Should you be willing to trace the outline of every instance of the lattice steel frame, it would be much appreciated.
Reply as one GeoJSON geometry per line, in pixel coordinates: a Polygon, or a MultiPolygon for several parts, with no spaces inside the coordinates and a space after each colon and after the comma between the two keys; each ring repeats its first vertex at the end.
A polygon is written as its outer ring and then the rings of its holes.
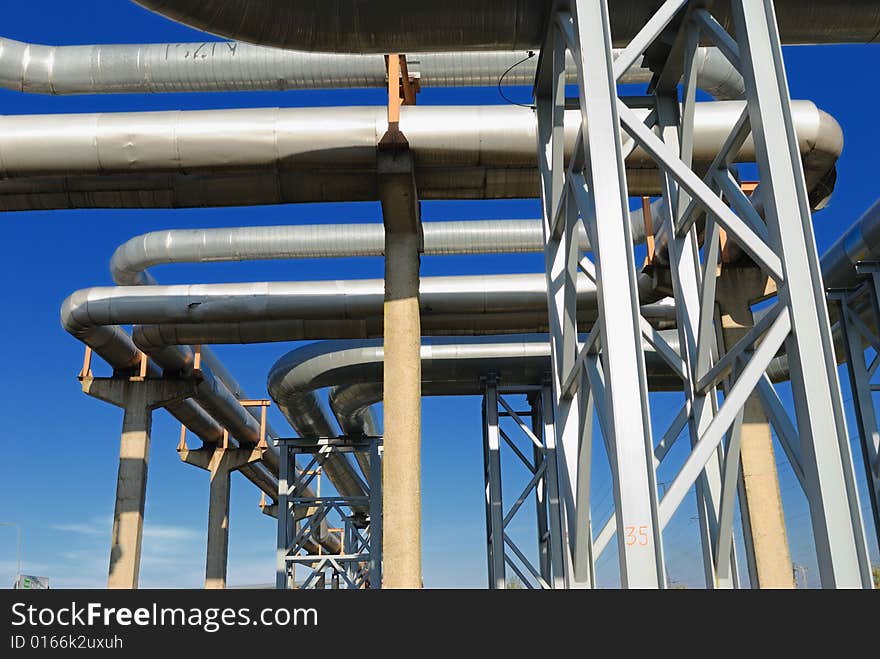
{"type": "Polygon", "coordinates": [[[707,582],[711,587],[735,587],[732,532],[739,471],[738,429],[742,406],[752,391],[758,391],[779,436],[788,439],[787,452],[795,457],[808,499],[822,585],[826,587],[870,587],[870,571],[802,165],[795,136],[777,26],[771,0],[730,0],[736,35],[732,36],[712,17],[709,1],[666,0],[615,60],[612,51],[607,0],[557,0],[548,23],[535,88],[552,352],[554,410],[567,547],[567,586],[593,586],[595,558],[616,533],[622,587],[665,588],[662,531],[691,488],[696,485],[707,582]],[[641,317],[630,223],[625,158],[637,146],[649,154],[660,169],[664,204],[671,220],[657,231],[658,245],[666,249],[677,308],[680,349],[675,350],[641,317]],[[706,174],[697,174],[691,167],[695,97],[694,53],[700,40],[713,42],[743,74],[747,106],[706,174]],[[775,304],[739,343],[718,356],[715,320],[715,279],[722,230],[777,284],[775,304]],[[653,439],[642,342],[650,343],[682,379],[686,403],[656,448],[653,439]],[[589,512],[593,407],[611,463],[615,508],[613,522],[594,540],[589,512]],[[621,75],[655,43],[668,50],[658,66],[649,97],[621,99],[616,84],[621,75]],[[578,67],[578,105],[583,127],[567,164],[564,151],[565,53],[570,52],[578,67]],[[750,134],[755,144],[762,215],[739,187],[729,164],[750,134]],[[686,425],[693,449],[663,497],[658,502],[655,465],[686,425]],[[600,318],[583,342],[577,334],[575,282],[579,269],[597,284],[600,318]],[[783,345],[789,357],[796,429],[764,371],[783,345]],[[576,228],[583,221],[592,246],[592,261],[578,252],[576,228]],[[634,103],[652,107],[644,122],[631,110],[634,103]],[[698,242],[698,225],[702,226],[703,251],[698,242]]]}
{"type": "Polygon", "coordinates": [[[552,412],[552,394],[549,386],[503,388],[493,376],[485,380],[483,407],[483,426],[487,537],[488,581],[490,589],[504,589],[506,585],[506,566],[510,568],[526,588],[552,589],[565,587],[562,524],[558,485],[557,462],[552,412]],[[538,565],[531,561],[506,530],[526,501],[533,494],[536,506],[538,565]],[[502,441],[508,445],[513,453],[532,475],[513,504],[505,511],[502,493],[502,468],[501,449],[502,441]],[[531,454],[522,450],[517,441],[500,426],[499,417],[509,417],[518,425],[519,433],[532,448],[531,454]],[[525,394],[529,401],[529,411],[516,411],[504,396],[525,394]]]}
{"type": "Polygon", "coordinates": [[[880,431],[874,394],[880,390],[880,386],[875,377],[880,366],[880,338],[877,333],[880,329],[880,262],[860,262],[856,267],[861,283],[855,288],[844,290],[831,290],[828,294],[829,300],[835,302],[839,311],[838,318],[846,359],[854,408],[862,450],[862,455],[875,532],[880,545],[880,431]],[[873,350],[873,357],[867,362],[866,346],[873,350]],[[864,321],[865,311],[872,322],[874,330],[864,321]]]}
{"type": "Polygon", "coordinates": [[[312,570],[299,586],[303,589],[326,587],[326,573],[330,572],[332,588],[343,584],[347,589],[381,588],[381,476],[382,472],[381,455],[382,437],[334,437],[315,439],[287,438],[275,440],[280,450],[276,576],[276,589],[293,588],[295,566],[301,565],[312,570]],[[369,455],[370,477],[365,496],[323,496],[319,493],[314,496],[305,496],[306,490],[316,478],[317,470],[331,455],[361,452],[369,455]],[[341,554],[309,553],[308,546],[320,543],[325,532],[326,520],[331,513],[336,513],[342,521],[341,554]],[[296,465],[296,455],[311,455],[308,465],[301,469],[296,465]],[[369,510],[368,516],[357,512],[355,507],[369,510]]]}

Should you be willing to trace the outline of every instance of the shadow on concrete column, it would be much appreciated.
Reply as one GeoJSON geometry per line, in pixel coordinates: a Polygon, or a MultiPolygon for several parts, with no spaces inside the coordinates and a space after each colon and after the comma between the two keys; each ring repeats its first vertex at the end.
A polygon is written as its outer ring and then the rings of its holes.
{"type": "MultiPolygon", "coordinates": [[[[750,535],[754,555],[753,578],[758,581],[751,586],[759,588],[788,589],[794,588],[792,565],[787,537],[772,436],[769,423],[757,393],[753,393],[744,405],[741,435],[741,472],[744,496],[742,501],[745,532],[750,535]]],[[[717,298],[722,318],[722,333],[726,349],[732,348],[753,326],[752,303],[766,296],[768,279],[758,268],[724,265],[717,281],[717,298]]]]}
{"type": "Polygon", "coordinates": [[[399,145],[394,149],[379,149],[379,184],[385,230],[384,374],[384,447],[382,489],[383,528],[382,545],[383,563],[382,588],[421,588],[421,512],[420,471],[421,368],[420,345],[419,272],[422,235],[412,156],[406,148],[399,145]]]}
{"type": "Polygon", "coordinates": [[[96,378],[89,376],[82,379],[82,390],[89,395],[123,408],[124,412],[110,557],[108,589],[136,589],[138,585],[151,432],[152,412],[155,408],[190,397],[194,392],[194,383],[188,380],[127,378],[96,378]]]}
{"type": "Polygon", "coordinates": [[[205,589],[226,589],[228,557],[229,515],[231,473],[261,460],[266,449],[265,445],[257,445],[252,448],[229,448],[228,438],[219,446],[206,445],[196,450],[189,450],[184,443],[178,449],[181,460],[186,463],[210,471],[210,486],[207,539],[205,589]]]}

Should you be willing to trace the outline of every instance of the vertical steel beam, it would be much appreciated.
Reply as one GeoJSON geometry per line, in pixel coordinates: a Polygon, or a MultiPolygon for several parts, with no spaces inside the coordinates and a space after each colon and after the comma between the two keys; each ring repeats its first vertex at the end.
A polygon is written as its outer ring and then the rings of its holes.
{"type": "Polygon", "coordinates": [[[294,515],[289,506],[290,476],[293,471],[291,467],[292,456],[287,442],[279,442],[279,463],[277,519],[276,570],[276,589],[283,590],[293,587],[293,583],[288,577],[288,563],[287,559],[289,542],[293,531],[290,527],[294,522],[294,515]]]}
{"type": "Polygon", "coordinates": [[[485,450],[487,481],[486,495],[487,501],[487,517],[490,572],[490,588],[503,590],[506,586],[505,566],[504,519],[502,496],[501,470],[500,459],[500,437],[498,425],[498,398],[497,383],[492,379],[486,383],[485,401],[486,423],[485,427],[486,446],[485,450]]]}
{"type": "Polygon", "coordinates": [[[769,236],[781,260],[786,286],[781,294],[788,305],[793,331],[786,343],[805,470],[814,487],[808,495],[822,585],[826,587],[870,587],[871,574],[845,424],[828,317],[811,220],[804,175],[791,115],[790,101],[777,26],[771,0],[733,0],[731,4],[754,142],[769,236]]]}
{"type": "MultiPolygon", "coordinates": [[[[865,361],[865,351],[862,337],[851,321],[850,314],[855,312],[850,304],[857,291],[847,291],[835,294],[840,310],[840,323],[854,407],[862,448],[862,454],[875,531],[878,543],[880,543],[880,463],[877,458],[880,453],[880,430],[878,424],[870,373],[865,361]]],[[[880,328],[880,307],[878,307],[878,288],[880,273],[872,270],[865,284],[875,322],[875,327],[880,328]]]]}
{"type": "Polygon", "coordinates": [[[370,580],[371,588],[377,589],[381,587],[382,559],[382,530],[383,526],[382,503],[382,466],[380,446],[379,441],[373,441],[370,448],[369,460],[370,468],[370,524],[369,528],[370,554],[370,580]]]}
{"type": "Polygon", "coordinates": [[[576,290],[577,264],[580,254],[577,237],[577,210],[566,187],[564,153],[565,67],[566,43],[551,22],[535,88],[538,130],[538,156],[541,185],[543,228],[551,350],[553,404],[544,406],[553,416],[553,437],[560,499],[564,508],[565,577],[568,587],[592,587],[592,567],[589,488],[579,488],[581,482],[589,483],[589,472],[579,473],[580,456],[589,457],[589,447],[583,443],[592,441],[591,428],[585,428],[581,407],[576,400],[562,394],[562,386],[575,364],[577,351],[576,290]],[[575,569],[575,563],[583,563],[579,557],[591,565],[586,569],[575,569]],[[563,212],[565,221],[560,232],[557,220],[563,212]]]}
{"type": "MultiPolygon", "coordinates": [[[[696,227],[691,227],[683,236],[672,232],[668,241],[668,258],[673,291],[676,302],[676,317],[681,357],[687,369],[688,378],[684,382],[684,392],[692,410],[688,425],[692,446],[696,444],[712,420],[713,408],[710,397],[694,390],[699,370],[698,344],[701,315],[700,294],[702,281],[696,227]]],[[[715,556],[721,495],[721,472],[719,459],[712,458],[696,483],[697,504],[706,584],[710,588],[732,588],[735,574],[731,551],[725,556],[715,556]]],[[[686,35],[689,47],[690,61],[686,67],[686,79],[684,107],[680,113],[676,89],[658,91],[656,96],[658,124],[663,140],[678,153],[685,164],[691,166],[692,157],[693,109],[695,86],[695,74],[692,57],[698,43],[698,37],[687,23],[683,29],[692,31],[686,35]]],[[[681,190],[673,177],[661,170],[661,185],[668,218],[681,218],[691,198],[681,190]]]]}
{"type": "Polygon", "coordinates": [[[664,586],[662,540],[658,516],[646,374],[641,340],[640,313],[631,235],[624,159],[621,142],[607,0],[574,0],[575,30],[580,60],[578,70],[582,125],[590,128],[584,132],[584,150],[589,156],[587,170],[589,189],[595,208],[595,253],[602,347],[602,361],[607,387],[604,401],[616,454],[617,482],[614,491],[618,527],[624,532],[617,534],[620,559],[621,586],[635,588],[656,588],[664,586]]]}
{"type": "MultiPolygon", "coordinates": [[[[536,520],[536,526],[538,545],[538,561],[540,574],[546,582],[551,583],[550,539],[548,513],[548,484],[546,470],[545,475],[541,477],[535,488],[536,520]]],[[[543,424],[542,402],[540,393],[529,396],[530,416],[531,426],[533,434],[541,440],[545,447],[544,450],[533,445],[532,458],[536,468],[549,464],[551,457],[547,452],[543,424]]],[[[555,456],[551,456],[554,461],[555,456]]]]}
{"type": "MultiPolygon", "coordinates": [[[[565,563],[566,547],[564,533],[564,522],[560,494],[556,437],[553,415],[553,391],[548,385],[541,388],[541,401],[540,408],[545,448],[547,497],[549,532],[550,569],[553,588],[558,589],[565,587],[565,563]]],[[[581,583],[587,581],[592,585],[592,553],[587,556],[588,564],[588,579],[580,579],[581,583]]],[[[583,530],[591,546],[591,529],[588,523],[583,530]]],[[[589,501],[584,509],[589,513],[589,501]]]]}
{"type": "Polygon", "coordinates": [[[489,462],[488,413],[488,398],[484,395],[482,403],[482,417],[483,441],[482,445],[483,451],[484,501],[484,505],[486,532],[487,582],[490,589],[494,588],[494,570],[492,536],[490,496],[489,462]]]}

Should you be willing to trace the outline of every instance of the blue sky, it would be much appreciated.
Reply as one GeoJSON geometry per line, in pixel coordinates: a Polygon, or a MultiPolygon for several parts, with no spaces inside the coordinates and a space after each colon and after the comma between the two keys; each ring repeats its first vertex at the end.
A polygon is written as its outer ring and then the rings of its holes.
{"type": "MultiPolygon", "coordinates": [[[[367,221],[381,221],[377,204],[310,204],[306,205],[225,209],[60,211],[8,214],[3,225],[5,252],[0,264],[7,318],[0,326],[4,378],[0,382],[3,410],[0,521],[20,522],[24,529],[24,572],[49,576],[54,586],[100,587],[105,583],[122,412],[81,394],[75,376],[81,364],[83,347],[61,330],[57,316],[62,299],[78,288],[111,284],[107,265],[115,246],[134,236],[154,229],[367,221]]],[[[423,410],[424,573],[427,587],[484,587],[485,571],[480,400],[473,398],[425,399],[423,410]]],[[[785,54],[793,98],[812,99],[843,125],[846,143],[832,204],[814,218],[820,253],[880,195],[875,176],[876,145],[880,143],[875,112],[880,94],[870,81],[880,66],[880,47],[789,47],[785,54]]],[[[178,424],[163,411],[154,420],[141,581],[143,586],[200,586],[204,575],[204,545],[207,504],[207,473],[181,464],[175,451],[178,424]]],[[[6,7],[3,36],[46,44],[70,44],[201,40],[204,36],[119,0],[35,0],[6,7]]],[[[380,90],[346,91],[45,97],[0,91],[0,113],[11,114],[289,106],[378,105],[385,102],[380,90]]],[[[382,277],[381,259],[345,259],[331,263],[310,261],[157,267],[154,274],[161,283],[287,280],[382,277]]],[[[259,513],[257,490],[240,476],[233,478],[229,584],[269,583],[273,574],[275,522],[259,513]]],[[[687,502],[668,527],[665,537],[670,577],[696,587],[702,580],[692,503],[687,502]]],[[[266,374],[273,361],[297,344],[221,346],[216,350],[252,396],[264,396],[266,374]]],[[[423,258],[422,275],[470,274],[541,271],[540,255],[423,258]]],[[[805,503],[780,451],[777,455],[794,560],[806,566],[811,584],[817,576],[805,503]]],[[[537,201],[429,202],[422,207],[424,220],[538,217],[537,201]]],[[[494,88],[466,90],[424,90],[418,102],[425,104],[473,104],[502,102],[494,88]]],[[[15,567],[15,531],[0,528],[0,585],[11,584],[15,567]]],[[[651,397],[656,435],[677,411],[674,395],[651,397]]],[[[608,479],[598,470],[595,497],[598,522],[611,511],[608,479]]],[[[615,562],[608,552],[598,564],[602,584],[615,584],[615,562]]],[[[511,469],[510,495],[526,483],[511,469]]],[[[290,432],[280,413],[269,411],[275,427],[290,432]]],[[[517,527],[523,535],[532,528],[527,513],[517,527]]],[[[525,101],[528,89],[508,92],[525,101]]],[[[847,403],[850,430],[854,429],[851,404],[847,403]]],[[[683,460],[683,445],[671,460],[683,460]]],[[[658,479],[672,479],[664,468],[658,479]]],[[[851,398],[844,381],[844,399],[851,398]]]]}

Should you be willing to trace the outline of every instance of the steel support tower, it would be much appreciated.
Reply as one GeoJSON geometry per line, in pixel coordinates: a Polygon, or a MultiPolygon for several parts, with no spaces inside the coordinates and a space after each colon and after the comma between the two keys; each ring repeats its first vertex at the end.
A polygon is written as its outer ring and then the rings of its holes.
{"type": "Polygon", "coordinates": [[[782,443],[799,474],[809,503],[821,581],[823,587],[871,587],[871,576],[804,177],[795,135],[777,25],[771,0],[730,0],[735,34],[730,34],[712,15],[710,1],[666,0],[617,58],[613,58],[607,0],[560,0],[554,3],[541,53],[535,88],[552,355],[553,405],[566,542],[566,585],[593,587],[595,559],[615,535],[622,588],[665,588],[662,530],[693,487],[696,492],[707,584],[720,588],[736,586],[733,525],[739,470],[739,430],[744,402],[756,390],[782,443]],[[670,346],[642,316],[629,217],[630,204],[624,162],[637,147],[649,154],[660,169],[666,222],[656,230],[657,249],[665,255],[676,303],[679,347],[670,346]],[[700,42],[716,45],[744,76],[747,105],[709,170],[697,172],[691,164],[696,93],[694,57],[700,42]],[[736,243],[776,286],[754,328],[722,354],[716,338],[715,283],[722,235],[736,243]],[[686,403],[655,446],[642,343],[650,343],[681,378],[686,403]],[[594,536],[590,515],[591,450],[594,414],[610,459],[615,512],[609,525],[594,536]],[[586,336],[577,334],[575,285],[579,270],[597,284],[600,318],[586,336]],[[658,498],[655,468],[685,426],[692,451],[663,496],[658,498]],[[795,418],[790,417],[764,371],[783,346],[789,359],[795,418]],[[759,187],[750,197],[742,192],[730,163],[749,137],[755,143],[759,187]],[[646,95],[633,98],[618,95],[617,80],[642,56],[656,73],[646,95]],[[565,153],[563,122],[566,105],[579,107],[582,127],[572,154],[565,153]],[[565,55],[570,52],[578,70],[577,97],[566,98],[565,55]],[[584,224],[592,248],[590,258],[578,251],[577,222],[584,224]],[[632,109],[638,106],[651,108],[644,122],[632,109]]]}
{"type": "Polygon", "coordinates": [[[558,487],[557,461],[553,423],[552,392],[549,386],[505,388],[493,377],[486,379],[483,401],[483,432],[487,535],[488,580],[490,589],[503,589],[507,587],[507,567],[518,577],[524,588],[563,588],[565,570],[561,510],[558,487]],[[536,508],[536,560],[506,531],[527,500],[533,496],[536,508]],[[502,447],[505,443],[524,468],[529,478],[512,504],[505,509],[502,475],[502,447]],[[516,410],[510,399],[526,395],[528,410],[516,410]],[[505,418],[512,420],[507,429],[500,421],[505,418]]]}
{"type": "Polygon", "coordinates": [[[382,439],[378,437],[282,438],[275,441],[280,448],[276,589],[294,588],[295,566],[302,566],[310,570],[299,586],[303,589],[326,587],[329,573],[331,588],[359,589],[364,588],[381,588],[381,550],[382,544],[381,479],[382,475],[381,452],[382,439]],[[369,460],[370,483],[362,483],[366,494],[359,497],[317,494],[308,497],[308,489],[317,476],[319,467],[334,453],[346,459],[345,453],[365,453],[369,460]],[[338,528],[340,553],[310,551],[309,547],[320,547],[328,532],[334,532],[326,527],[329,515],[338,518],[343,526],[338,528]],[[296,463],[296,456],[301,454],[311,456],[307,465],[300,470],[296,463]]]}

